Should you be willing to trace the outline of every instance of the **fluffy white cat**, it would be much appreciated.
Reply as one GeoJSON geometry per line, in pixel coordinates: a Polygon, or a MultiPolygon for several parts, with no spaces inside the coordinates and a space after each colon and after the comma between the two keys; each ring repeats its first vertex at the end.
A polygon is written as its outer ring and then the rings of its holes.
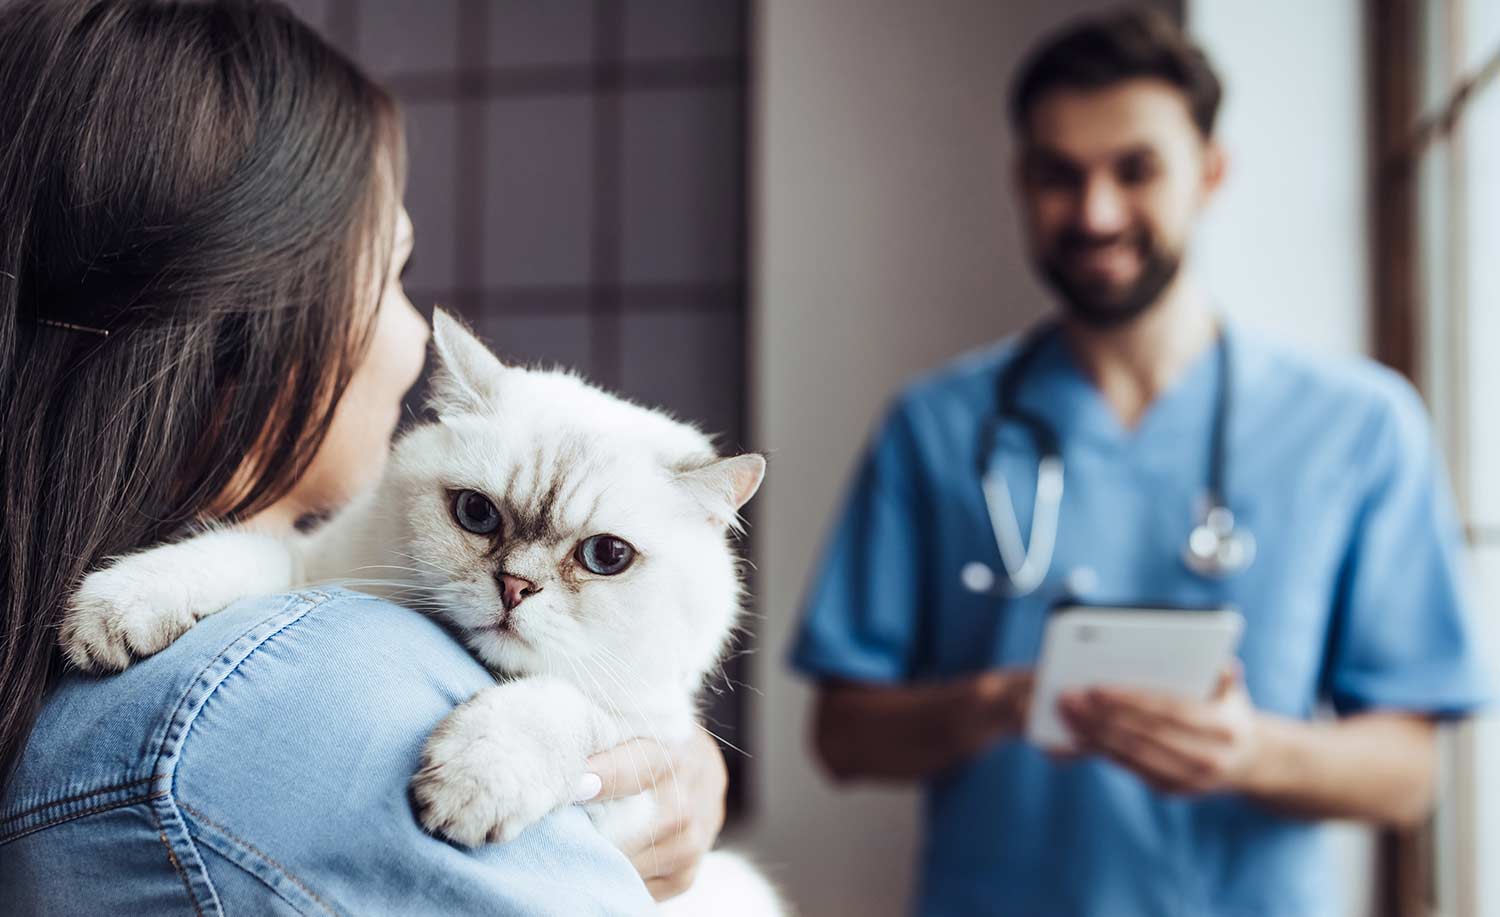
{"type": "MultiPolygon", "coordinates": [[[[698,728],[694,701],[706,673],[724,651],[740,608],[741,584],[728,536],[737,528],[737,513],[762,482],[766,463],[758,454],[719,458],[708,439],[693,427],[606,393],[567,373],[506,367],[456,321],[438,310],[432,335],[438,363],[430,401],[439,419],[400,438],[380,484],[311,535],[286,540],[230,527],[115,560],[85,579],[65,618],[62,641],[70,660],[86,670],[120,669],[165,647],[200,618],[247,596],[279,592],[313,583],[343,581],[443,616],[490,668],[508,677],[454,710],[430,736],[412,786],[419,817],[428,830],[466,845],[512,838],[552,810],[570,803],[589,755],[638,735],[676,743],[698,728]]],[[[705,860],[692,890],[662,906],[669,913],[769,915],[782,912],[770,885],[741,860],[716,852],[705,860]]],[[[647,830],[655,801],[650,793],[586,806],[604,836],[620,846],[647,830]]]]}

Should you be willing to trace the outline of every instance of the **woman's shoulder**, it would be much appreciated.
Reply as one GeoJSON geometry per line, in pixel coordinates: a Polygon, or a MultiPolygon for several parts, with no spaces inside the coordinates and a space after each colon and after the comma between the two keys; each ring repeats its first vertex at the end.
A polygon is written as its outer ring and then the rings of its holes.
{"type": "Polygon", "coordinates": [[[604,844],[581,811],[565,811],[541,822],[515,842],[466,853],[422,832],[412,813],[406,788],[427,736],[443,715],[494,680],[448,632],[422,614],[362,594],[330,589],[246,600],[202,621],[161,653],[106,679],[70,674],[49,699],[0,812],[0,827],[27,830],[13,819],[47,825],[130,798],[145,807],[197,900],[241,888],[269,890],[301,911],[399,912],[398,902],[456,913],[470,912],[472,902],[509,901],[518,913],[549,913],[548,894],[591,910],[614,898],[623,914],[641,905],[639,880],[621,855],[604,844]],[[550,880],[559,861],[573,861],[585,881],[559,887],[550,880]]]}
{"type": "Polygon", "coordinates": [[[249,731],[258,709],[271,706],[278,721],[291,726],[321,724],[321,730],[352,728],[379,720],[389,729],[418,729],[490,682],[487,673],[439,624],[417,613],[370,596],[344,590],[310,591],[246,599],[198,623],[163,652],[138,662],[120,674],[99,677],[70,672],[50,695],[6,796],[24,791],[33,806],[51,784],[73,796],[87,787],[147,779],[175,768],[190,743],[257,735],[249,731]],[[399,692],[399,703],[381,696],[399,692]]]}

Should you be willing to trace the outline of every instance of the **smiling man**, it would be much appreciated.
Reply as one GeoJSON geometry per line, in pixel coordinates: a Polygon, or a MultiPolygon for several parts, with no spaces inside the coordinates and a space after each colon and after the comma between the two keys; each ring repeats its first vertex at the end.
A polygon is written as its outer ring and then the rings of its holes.
{"type": "Polygon", "coordinates": [[[923,782],[926,837],[915,912],[926,915],[1323,915],[1340,912],[1339,890],[1321,819],[1343,817],[1404,826],[1424,819],[1434,799],[1437,720],[1464,714],[1489,698],[1465,602],[1459,525],[1419,399],[1401,378],[1367,361],[1309,359],[1222,321],[1188,270],[1186,255],[1196,223],[1222,182],[1228,160],[1213,136],[1221,86],[1204,56],[1165,18],[1133,10],[1076,25],[1039,48],[1019,73],[1011,105],[1020,146],[1015,174],[1035,263],[1059,300],[1058,316],[1024,336],[966,357],[906,389],[875,436],[811,589],[793,664],[818,682],[817,753],[834,776],[923,782]],[[1053,603],[1087,580],[1090,600],[1119,605],[1237,606],[1247,622],[1238,657],[1207,701],[1109,687],[1063,698],[1059,709],[1080,744],[1079,756],[1055,760],[1022,740],[1042,631],[1053,603]],[[976,464],[1007,484],[1020,534],[1057,527],[1048,573],[1033,590],[998,548],[976,464]],[[1184,561],[1184,547],[1215,502],[1258,541],[1259,550],[1219,569],[1184,561]],[[1041,454],[1056,448],[1067,482],[1054,520],[1037,494],[1041,454]],[[1004,598],[966,589],[963,568],[976,560],[1001,573],[1004,598]]]}

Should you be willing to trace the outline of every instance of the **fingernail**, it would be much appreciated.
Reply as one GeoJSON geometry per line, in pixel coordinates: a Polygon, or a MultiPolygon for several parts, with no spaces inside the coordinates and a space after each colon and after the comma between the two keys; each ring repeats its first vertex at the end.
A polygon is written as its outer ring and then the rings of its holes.
{"type": "Polygon", "coordinates": [[[584,773],[575,786],[573,801],[574,804],[586,802],[596,797],[602,789],[602,780],[596,773],[584,773]]]}

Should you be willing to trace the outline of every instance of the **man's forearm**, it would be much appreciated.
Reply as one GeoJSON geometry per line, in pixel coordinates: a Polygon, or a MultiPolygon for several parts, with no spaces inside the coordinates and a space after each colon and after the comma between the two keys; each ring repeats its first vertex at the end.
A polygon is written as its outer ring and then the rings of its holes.
{"type": "Polygon", "coordinates": [[[1310,723],[1265,715],[1261,725],[1257,762],[1247,776],[1243,792],[1267,805],[1304,817],[1372,820],[1398,826],[1417,825],[1429,812],[1433,802],[1437,768],[1436,726],[1430,721],[1417,715],[1383,712],[1359,715],[1329,723],[1310,723]]]}
{"type": "Polygon", "coordinates": [[[850,683],[828,683],[822,687],[816,711],[815,735],[818,754],[831,773],[839,779],[869,778],[899,780],[921,779],[939,773],[974,757],[995,741],[1018,730],[1030,692],[1030,673],[993,671],[950,681],[894,686],[850,683]]]}

